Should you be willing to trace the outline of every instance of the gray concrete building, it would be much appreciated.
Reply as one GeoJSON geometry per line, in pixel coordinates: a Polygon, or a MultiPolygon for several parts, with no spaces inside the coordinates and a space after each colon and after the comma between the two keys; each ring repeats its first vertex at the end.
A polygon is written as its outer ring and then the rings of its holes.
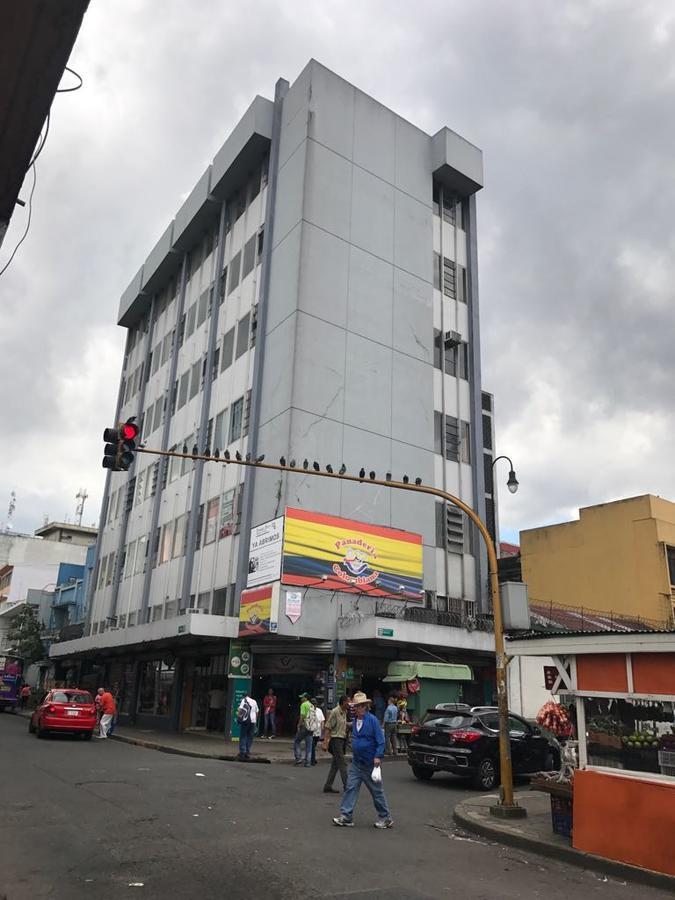
{"type": "MultiPolygon", "coordinates": [[[[117,408],[107,424],[136,416],[147,448],[205,450],[311,460],[421,479],[463,498],[485,519],[487,458],[492,459],[491,397],[489,448],[483,434],[475,193],[483,186],[482,152],[446,126],[431,136],[312,60],[292,85],[280,79],[273,100],[256,97],[123,293],[117,322],[128,331],[117,408]]],[[[239,600],[246,583],[250,529],[295,507],[418,533],[423,539],[424,595],[420,603],[304,588],[302,617],[296,623],[280,613],[277,631],[251,643],[256,692],[270,685],[291,695],[302,685],[336,690],[350,683],[335,684],[338,667],[371,690],[392,659],[444,659],[473,665],[475,699],[482,703],[491,696],[486,556],[462,513],[429,497],[297,474],[277,476],[252,469],[139,454],[129,473],[107,473],[95,572],[83,639],[52,646],[52,655],[83,661],[83,671],[119,684],[123,714],[180,728],[205,726],[208,691],[226,684],[229,642],[237,637],[239,600]]]]}

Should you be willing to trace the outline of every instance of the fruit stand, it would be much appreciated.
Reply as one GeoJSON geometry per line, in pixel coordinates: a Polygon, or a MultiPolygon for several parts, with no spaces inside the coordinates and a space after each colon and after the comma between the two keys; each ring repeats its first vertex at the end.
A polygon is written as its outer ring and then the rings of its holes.
{"type": "Polygon", "coordinates": [[[675,875],[675,855],[672,851],[672,837],[675,833],[675,631],[607,632],[593,633],[534,633],[507,640],[507,656],[552,657],[558,674],[551,689],[554,700],[570,710],[574,735],[578,743],[578,765],[569,779],[541,779],[532,786],[551,794],[554,830],[564,833],[565,821],[553,813],[566,811],[574,848],[665,874],[675,875]]]}

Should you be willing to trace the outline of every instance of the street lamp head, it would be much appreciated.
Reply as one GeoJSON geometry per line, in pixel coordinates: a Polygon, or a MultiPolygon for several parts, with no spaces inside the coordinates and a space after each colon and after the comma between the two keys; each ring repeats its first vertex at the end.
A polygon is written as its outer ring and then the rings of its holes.
{"type": "Polygon", "coordinates": [[[513,494],[514,494],[518,491],[519,483],[517,480],[515,471],[512,468],[509,472],[509,475],[507,483],[508,490],[513,494]]]}

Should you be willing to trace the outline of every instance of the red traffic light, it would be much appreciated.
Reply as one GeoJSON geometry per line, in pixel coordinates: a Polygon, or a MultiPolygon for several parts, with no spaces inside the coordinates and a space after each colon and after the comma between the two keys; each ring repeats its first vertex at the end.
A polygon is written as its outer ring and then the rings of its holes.
{"type": "Polygon", "coordinates": [[[139,433],[139,428],[135,424],[127,422],[122,425],[120,429],[120,435],[123,440],[127,441],[135,439],[139,433]]]}

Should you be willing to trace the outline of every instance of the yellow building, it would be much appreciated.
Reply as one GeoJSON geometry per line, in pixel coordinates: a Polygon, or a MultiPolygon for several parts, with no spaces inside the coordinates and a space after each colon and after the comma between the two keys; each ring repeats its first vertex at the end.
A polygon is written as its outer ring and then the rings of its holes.
{"type": "Polygon", "coordinates": [[[636,616],[665,624],[672,623],[675,609],[675,504],[652,494],[579,509],[579,520],[522,531],[520,537],[523,581],[527,583],[531,602],[557,604],[636,616]]]}

